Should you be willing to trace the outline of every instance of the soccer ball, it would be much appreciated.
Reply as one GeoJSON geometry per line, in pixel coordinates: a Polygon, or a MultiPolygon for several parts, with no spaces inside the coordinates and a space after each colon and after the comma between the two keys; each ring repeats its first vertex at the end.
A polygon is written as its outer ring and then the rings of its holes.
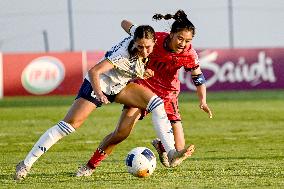
{"type": "Polygon", "coordinates": [[[145,147],[137,147],[133,149],[127,154],[126,161],[126,165],[129,173],[137,177],[147,177],[151,175],[154,171],[156,167],[156,158],[153,152],[149,149],[145,147]]]}

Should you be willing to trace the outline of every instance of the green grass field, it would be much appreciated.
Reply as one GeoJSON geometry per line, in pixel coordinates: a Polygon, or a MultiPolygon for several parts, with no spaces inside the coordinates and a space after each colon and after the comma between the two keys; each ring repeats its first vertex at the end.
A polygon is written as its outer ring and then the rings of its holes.
{"type": "Polygon", "coordinates": [[[117,104],[108,105],[95,111],[77,132],[65,138],[55,145],[35,163],[28,177],[22,182],[13,181],[13,176],[16,164],[23,159],[43,132],[63,118],[73,100],[73,97],[39,97],[35,98],[27,97],[7,98],[0,100],[0,188],[113,188],[202,188],[284,188],[284,91],[257,91],[253,92],[208,93],[208,103],[213,111],[214,119],[208,119],[206,114],[199,110],[197,98],[194,93],[182,94],[180,100],[180,108],[183,118],[184,129],[187,143],[193,143],[196,147],[196,153],[179,167],[170,169],[164,168],[158,161],[156,170],[150,178],[139,179],[127,173],[124,161],[128,151],[137,146],[145,146],[154,150],[150,143],[156,136],[151,124],[150,116],[137,124],[130,137],[118,146],[112,155],[104,161],[91,177],[83,178],[77,178],[73,176],[78,167],[89,159],[92,153],[104,136],[113,130],[121,111],[121,106],[117,104]]]}

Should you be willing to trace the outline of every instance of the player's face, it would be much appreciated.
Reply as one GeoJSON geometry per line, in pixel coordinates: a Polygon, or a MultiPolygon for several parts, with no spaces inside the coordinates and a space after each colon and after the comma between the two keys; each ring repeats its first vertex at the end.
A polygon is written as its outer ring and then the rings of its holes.
{"type": "Polygon", "coordinates": [[[183,50],[189,46],[193,38],[193,35],[191,31],[186,30],[182,30],[182,31],[175,33],[171,33],[170,36],[170,41],[169,46],[175,53],[179,53],[183,52],[183,50]]]}
{"type": "Polygon", "coordinates": [[[143,39],[138,39],[134,42],[134,46],[138,51],[138,56],[145,58],[147,58],[150,54],[151,53],[152,53],[155,43],[156,42],[152,39],[141,38],[143,39]]]}

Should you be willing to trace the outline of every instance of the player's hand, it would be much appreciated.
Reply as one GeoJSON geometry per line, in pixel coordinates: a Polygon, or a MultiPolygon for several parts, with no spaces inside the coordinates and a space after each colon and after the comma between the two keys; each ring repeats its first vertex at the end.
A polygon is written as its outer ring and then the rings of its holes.
{"type": "Polygon", "coordinates": [[[144,79],[147,79],[154,76],[154,71],[150,69],[146,69],[143,76],[144,79]]]}
{"type": "Polygon", "coordinates": [[[205,112],[208,113],[209,117],[209,118],[213,118],[213,115],[210,109],[206,103],[200,103],[200,107],[199,105],[200,109],[201,109],[205,112]]]}
{"type": "Polygon", "coordinates": [[[96,95],[97,99],[103,103],[103,104],[107,104],[110,103],[107,97],[102,93],[103,94],[100,94],[96,95]]]}

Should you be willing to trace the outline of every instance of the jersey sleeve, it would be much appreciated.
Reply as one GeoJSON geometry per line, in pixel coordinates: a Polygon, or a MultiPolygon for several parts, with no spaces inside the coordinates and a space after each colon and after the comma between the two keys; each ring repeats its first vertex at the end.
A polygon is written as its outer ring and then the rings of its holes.
{"type": "Polygon", "coordinates": [[[185,63],[184,67],[185,71],[192,71],[198,68],[199,66],[199,60],[197,52],[192,48],[191,50],[190,48],[189,56],[186,62],[185,63]]]}
{"type": "Polygon", "coordinates": [[[128,49],[130,42],[133,38],[131,35],[123,40],[118,44],[112,47],[110,51],[107,52],[105,58],[117,69],[124,72],[124,74],[129,75],[131,75],[131,77],[136,77],[143,78],[144,72],[145,71],[144,67],[144,63],[136,56],[130,56],[128,49]]]}
{"type": "Polygon", "coordinates": [[[134,33],[136,29],[138,26],[134,24],[130,27],[129,32],[131,36],[134,36],[134,33]]]}
{"type": "Polygon", "coordinates": [[[110,50],[106,52],[105,57],[108,61],[116,67],[120,67],[121,65],[121,63],[125,62],[125,60],[129,58],[128,47],[129,44],[132,39],[132,37],[130,36],[123,39],[123,40],[116,45],[113,46],[110,50]]]}

